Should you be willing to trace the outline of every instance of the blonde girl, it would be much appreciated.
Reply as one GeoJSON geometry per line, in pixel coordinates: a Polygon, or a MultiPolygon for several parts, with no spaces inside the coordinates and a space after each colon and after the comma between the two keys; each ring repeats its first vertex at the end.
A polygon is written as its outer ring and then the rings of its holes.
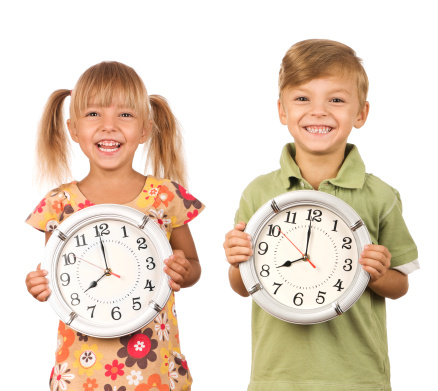
{"type": "MultiPolygon", "coordinates": [[[[95,204],[115,203],[130,206],[146,214],[158,224],[167,235],[174,253],[165,263],[165,271],[170,277],[169,285],[175,291],[195,284],[200,277],[201,269],[193,240],[187,224],[203,210],[204,205],[185,190],[186,174],[181,147],[181,137],[177,122],[164,98],[154,95],[148,96],[144,83],[132,68],[117,62],[102,62],[86,70],[72,90],[57,90],[50,97],[43,114],[38,133],[37,156],[40,179],[61,183],[70,177],[69,162],[69,141],[62,114],[64,100],[71,96],[70,117],[67,121],[68,131],[73,141],[77,142],[89,161],[90,167],[88,175],[80,181],[65,183],[50,191],[31,213],[26,222],[45,233],[46,242],[59,224],[75,212],[95,204]],[[148,161],[153,168],[153,175],[144,176],[132,168],[135,153],[139,144],[146,144],[148,161]]],[[[112,339],[100,339],[78,333],[63,323],[59,323],[55,363],[50,378],[50,389],[54,391],[70,389],[116,391],[128,390],[143,391],[153,388],[161,390],[190,390],[192,381],[185,357],[181,355],[174,293],[166,306],[151,323],[131,335],[112,339]]],[[[36,270],[27,274],[26,283],[29,294],[43,303],[50,294],[46,273],[39,264],[36,270]]]]}

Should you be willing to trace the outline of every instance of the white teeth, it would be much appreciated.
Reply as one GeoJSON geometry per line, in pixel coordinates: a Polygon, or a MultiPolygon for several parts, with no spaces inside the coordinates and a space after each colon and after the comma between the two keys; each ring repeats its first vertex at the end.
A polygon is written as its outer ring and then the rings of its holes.
{"type": "Polygon", "coordinates": [[[330,127],[305,127],[306,130],[311,133],[325,134],[330,132],[333,129],[330,127]]]}
{"type": "Polygon", "coordinates": [[[119,142],[111,141],[101,141],[103,142],[98,142],[98,146],[100,147],[104,146],[111,147],[119,147],[120,145],[120,143],[119,142]]]}

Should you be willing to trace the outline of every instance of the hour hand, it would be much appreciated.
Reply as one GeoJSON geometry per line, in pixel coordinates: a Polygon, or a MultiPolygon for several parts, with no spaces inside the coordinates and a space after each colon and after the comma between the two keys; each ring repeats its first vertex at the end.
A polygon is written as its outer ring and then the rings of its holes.
{"type": "Polygon", "coordinates": [[[105,272],[98,280],[94,281],[91,282],[89,287],[84,291],[84,293],[88,291],[90,289],[96,287],[98,282],[107,274],[105,272]]]}
{"type": "Polygon", "coordinates": [[[304,259],[304,257],[302,257],[293,261],[287,260],[289,261],[287,261],[282,265],[281,265],[276,268],[285,267],[289,267],[295,262],[300,261],[304,259]]]}

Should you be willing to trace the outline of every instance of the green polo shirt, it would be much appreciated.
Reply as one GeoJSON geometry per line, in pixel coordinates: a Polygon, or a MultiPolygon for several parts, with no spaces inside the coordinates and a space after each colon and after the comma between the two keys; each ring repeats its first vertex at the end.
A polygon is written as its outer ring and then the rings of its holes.
{"type": "MultiPolygon", "coordinates": [[[[253,301],[252,314],[252,365],[249,391],[287,391],[391,390],[386,327],[385,299],[367,288],[359,300],[344,314],[330,321],[314,325],[295,325],[280,320],[267,313],[253,301]]],[[[318,190],[334,195],[348,203],[361,217],[368,229],[373,243],[386,246],[392,255],[391,267],[407,264],[418,258],[417,249],[403,219],[401,201],[397,191],[375,176],[365,172],[365,166],[356,147],[348,143],[344,162],[336,177],[322,182],[318,190]]],[[[279,170],[258,177],[244,190],[235,220],[248,222],[257,209],[272,198],[289,191],[314,189],[301,175],[300,170],[294,160],[296,146],[292,143],[285,146],[282,151],[279,170]]]]}

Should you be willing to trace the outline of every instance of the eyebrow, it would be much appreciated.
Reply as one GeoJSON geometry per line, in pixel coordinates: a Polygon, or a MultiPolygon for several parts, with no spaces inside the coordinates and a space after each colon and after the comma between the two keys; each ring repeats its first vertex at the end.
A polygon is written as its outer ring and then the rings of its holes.
{"type": "MultiPolygon", "coordinates": [[[[330,89],[329,94],[341,93],[345,93],[351,95],[351,91],[347,89],[343,88],[339,88],[341,89],[337,89],[331,90],[330,89]]],[[[307,93],[311,92],[307,89],[298,87],[296,90],[298,92],[303,92],[307,93]]]]}

